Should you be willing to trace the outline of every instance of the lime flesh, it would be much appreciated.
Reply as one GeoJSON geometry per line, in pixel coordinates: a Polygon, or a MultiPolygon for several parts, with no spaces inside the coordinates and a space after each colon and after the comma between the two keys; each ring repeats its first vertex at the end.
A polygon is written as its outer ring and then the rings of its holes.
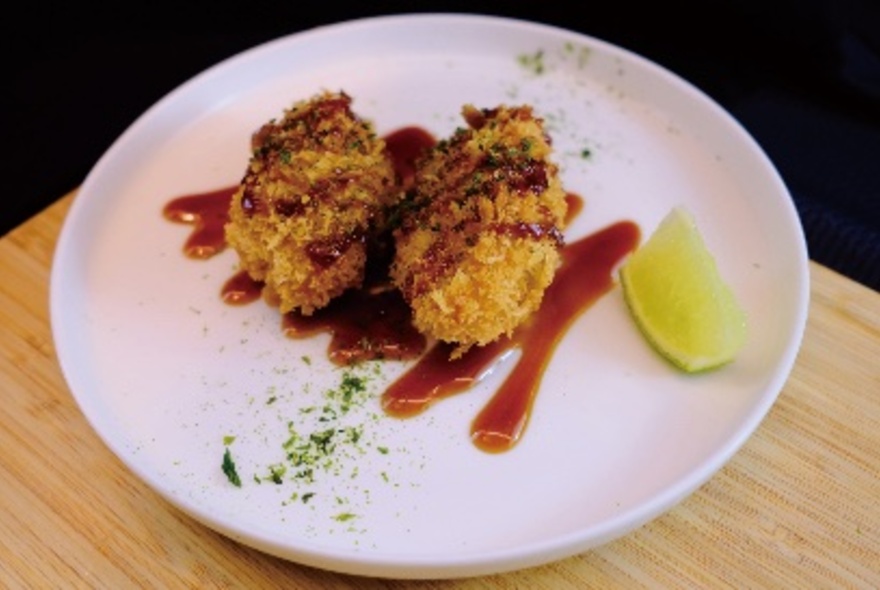
{"type": "Polygon", "coordinates": [[[654,232],[624,263],[619,274],[626,304],[640,331],[655,350],[678,368],[690,373],[714,369],[733,361],[746,341],[746,315],[729,286],[721,276],[712,253],[708,250],[692,215],[682,207],[675,207],[661,222],[654,232]]]}

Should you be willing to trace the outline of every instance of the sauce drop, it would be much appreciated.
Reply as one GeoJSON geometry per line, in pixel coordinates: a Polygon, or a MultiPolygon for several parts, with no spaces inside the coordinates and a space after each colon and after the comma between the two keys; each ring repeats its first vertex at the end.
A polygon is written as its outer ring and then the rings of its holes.
{"type": "Polygon", "coordinates": [[[246,271],[240,270],[228,279],[223,285],[221,291],[221,297],[224,302],[233,305],[243,305],[254,301],[260,298],[263,287],[263,283],[252,279],[246,271]]]}
{"type": "Polygon", "coordinates": [[[182,248],[186,256],[197,259],[207,259],[223,251],[226,246],[224,227],[228,220],[228,211],[230,200],[238,186],[231,186],[208,192],[181,196],[169,201],[163,209],[163,216],[173,222],[190,224],[195,226],[182,248]]]}
{"type": "MultiPolygon", "coordinates": [[[[512,449],[524,434],[545,369],[555,349],[574,320],[613,286],[613,269],[638,243],[640,236],[638,225],[624,220],[562,247],[562,265],[544,297],[544,303],[529,322],[509,337],[482,347],[474,347],[456,360],[450,360],[451,344],[437,343],[427,350],[427,340],[412,327],[410,310],[399,291],[390,287],[386,274],[368,268],[368,279],[362,289],[349,291],[309,317],[293,312],[282,316],[282,329],[289,338],[305,338],[325,331],[332,334],[327,357],[339,366],[379,359],[404,361],[416,359],[414,365],[383,392],[381,401],[384,412],[402,419],[420,414],[439,400],[466,391],[479,383],[493,365],[513,351],[519,352],[509,375],[472,422],[470,432],[474,445],[492,454],[512,449]]],[[[206,259],[223,251],[226,246],[223,227],[228,219],[228,209],[237,185],[172,199],[163,209],[163,216],[172,221],[196,225],[185,244],[183,253],[192,258],[206,259]]],[[[418,127],[404,127],[384,137],[404,188],[412,181],[415,159],[435,142],[433,135],[418,127]]],[[[234,306],[260,299],[263,285],[240,270],[224,282],[220,292],[223,301],[234,306]]],[[[568,193],[566,225],[581,211],[584,202],[577,194],[568,193]]]]}
{"type": "Polygon", "coordinates": [[[572,193],[567,193],[566,196],[567,209],[564,224],[566,227],[577,217],[583,208],[583,200],[579,195],[572,193]]]}
{"type": "Polygon", "coordinates": [[[424,151],[435,145],[436,141],[434,136],[422,128],[413,126],[406,126],[384,136],[387,149],[390,154],[399,178],[404,188],[410,185],[414,176],[415,168],[415,162],[424,151]]]}

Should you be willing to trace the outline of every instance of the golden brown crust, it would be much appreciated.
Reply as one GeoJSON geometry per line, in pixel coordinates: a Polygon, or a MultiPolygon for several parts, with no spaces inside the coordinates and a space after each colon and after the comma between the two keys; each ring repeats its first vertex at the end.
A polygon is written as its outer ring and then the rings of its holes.
{"type": "Polygon", "coordinates": [[[363,282],[368,240],[383,226],[385,211],[398,197],[393,163],[386,152],[384,141],[375,134],[372,124],[356,116],[351,109],[351,98],[343,92],[335,93],[326,91],[285,110],[283,118],[266,123],[252,136],[252,154],[238,190],[232,198],[225,234],[228,244],[238,253],[240,266],[254,279],[265,283],[264,293],[284,313],[294,310],[309,315],[349,288],[359,287],[363,282]]]}
{"type": "Polygon", "coordinates": [[[420,331],[437,339],[457,344],[455,357],[474,345],[483,345],[513,333],[538,307],[561,261],[562,228],[567,207],[556,164],[550,159],[552,148],[541,121],[528,105],[480,110],[467,104],[462,113],[469,126],[458,130],[448,139],[440,142],[417,163],[414,185],[398,208],[405,212],[394,233],[396,253],[390,272],[393,281],[413,309],[414,324],[420,331]]]}

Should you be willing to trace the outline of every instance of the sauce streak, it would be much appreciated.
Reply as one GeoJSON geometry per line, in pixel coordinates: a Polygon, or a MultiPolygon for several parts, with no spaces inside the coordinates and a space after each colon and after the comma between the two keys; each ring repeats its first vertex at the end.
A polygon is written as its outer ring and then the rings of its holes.
{"type": "Polygon", "coordinates": [[[282,327],[286,336],[293,338],[304,338],[323,332],[330,332],[332,336],[328,349],[328,358],[336,364],[344,366],[367,360],[409,360],[419,357],[425,350],[427,339],[412,326],[411,311],[398,290],[394,289],[350,290],[332,301],[330,305],[309,316],[293,313],[284,314],[282,327]]]}
{"type": "Polygon", "coordinates": [[[173,222],[190,224],[195,226],[183,247],[184,254],[188,257],[198,259],[206,259],[218,254],[226,248],[224,226],[229,219],[228,215],[229,203],[238,186],[231,186],[208,192],[181,196],[169,201],[163,209],[163,216],[173,222]]]}
{"type": "Polygon", "coordinates": [[[224,302],[231,305],[241,305],[249,303],[259,299],[263,288],[263,283],[255,280],[251,278],[247,271],[241,270],[237,272],[224,283],[221,292],[221,297],[224,302]]]}
{"type": "MultiPolygon", "coordinates": [[[[386,414],[402,418],[418,415],[437,401],[472,388],[509,352],[520,352],[509,375],[471,424],[471,439],[478,448],[492,454],[513,449],[525,431],[543,375],[554,350],[574,320],[613,286],[613,268],[639,243],[640,231],[635,223],[624,220],[562,247],[562,265],[544,297],[544,303],[531,319],[511,336],[483,347],[474,347],[456,360],[448,360],[453,346],[440,342],[426,351],[427,341],[411,324],[411,311],[398,290],[391,288],[383,268],[367,270],[369,279],[362,289],[349,291],[309,317],[292,312],[282,317],[282,329],[289,338],[306,338],[325,331],[332,334],[327,357],[338,366],[369,360],[415,360],[415,364],[383,392],[381,402],[386,414]]],[[[237,185],[199,194],[186,195],[172,200],[162,210],[168,220],[195,225],[183,248],[187,257],[206,259],[226,249],[223,226],[228,220],[228,209],[237,185]]],[[[411,182],[416,158],[435,143],[434,137],[419,127],[405,127],[386,136],[386,143],[404,187],[411,182]]],[[[221,288],[221,299],[234,306],[259,300],[264,286],[241,271],[229,278],[221,288]]],[[[578,195],[568,194],[567,224],[581,211],[584,202],[578,195]]]]}

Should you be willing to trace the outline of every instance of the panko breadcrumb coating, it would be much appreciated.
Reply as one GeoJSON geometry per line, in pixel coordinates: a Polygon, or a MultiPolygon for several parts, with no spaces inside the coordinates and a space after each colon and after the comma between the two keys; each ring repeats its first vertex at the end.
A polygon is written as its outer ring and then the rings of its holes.
{"type": "Polygon", "coordinates": [[[456,345],[452,353],[455,358],[474,345],[484,345],[510,335],[536,311],[561,262],[562,234],[567,205],[556,164],[550,160],[552,149],[541,118],[535,116],[530,106],[504,106],[481,110],[469,104],[461,110],[469,128],[459,128],[450,138],[439,142],[417,162],[414,184],[398,207],[401,223],[394,231],[395,256],[389,273],[411,307],[416,328],[428,336],[456,345]]]}
{"type": "Polygon", "coordinates": [[[326,91],[307,100],[300,101],[284,111],[283,118],[265,123],[252,137],[252,154],[240,185],[232,199],[225,231],[227,242],[238,254],[240,265],[253,279],[264,283],[264,295],[284,313],[294,310],[308,316],[348,289],[359,287],[363,282],[369,240],[380,231],[386,210],[397,198],[395,171],[384,142],[374,131],[372,124],[353,113],[349,96],[343,92],[335,93],[326,91]]]}

